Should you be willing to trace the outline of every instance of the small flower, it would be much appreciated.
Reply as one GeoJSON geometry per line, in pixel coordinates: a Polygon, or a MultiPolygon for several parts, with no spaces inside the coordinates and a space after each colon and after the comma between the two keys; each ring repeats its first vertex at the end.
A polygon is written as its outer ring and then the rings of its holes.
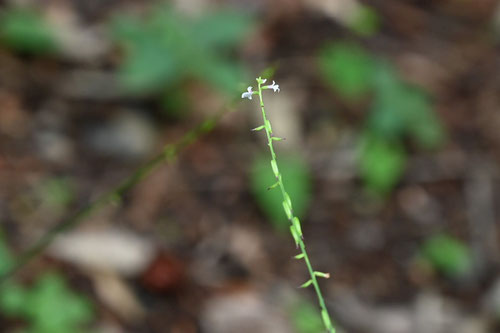
{"type": "Polygon", "coordinates": [[[247,92],[242,93],[242,94],[241,98],[249,98],[247,99],[252,100],[253,91],[251,90],[253,89],[250,85],[247,89],[247,92]]]}
{"type": "Polygon", "coordinates": [[[272,81],[274,82],[270,85],[264,86],[265,89],[273,89],[275,93],[276,92],[280,92],[280,90],[279,85],[276,84],[274,80],[272,81]]]}

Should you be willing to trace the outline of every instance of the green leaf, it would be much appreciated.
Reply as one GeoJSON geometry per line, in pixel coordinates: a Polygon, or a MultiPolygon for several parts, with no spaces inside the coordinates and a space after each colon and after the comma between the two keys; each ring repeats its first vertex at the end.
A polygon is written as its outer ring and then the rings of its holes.
{"type": "Polygon", "coordinates": [[[297,333],[315,333],[324,331],[324,326],[321,317],[318,312],[317,308],[310,303],[305,301],[301,301],[296,305],[292,309],[290,318],[292,322],[297,333]]]}
{"type": "Polygon", "coordinates": [[[359,163],[360,173],[368,189],[372,190],[380,194],[385,194],[390,191],[400,178],[405,168],[406,160],[406,154],[402,145],[399,141],[388,141],[366,133],[361,145],[359,163]]]}
{"type": "MultiPolygon", "coordinates": [[[[257,157],[254,161],[251,168],[250,181],[251,190],[257,203],[261,209],[267,216],[276,228],[283,231],[289,226],[289,222],[283,210],[282,205],[283,200],[281,191],[268,191],[267,187],[276,181],[276,179],[269,165],[269,159],[268,154],[257,157]]],[[[308,167],[304,164],[303,159],[290,155],[280,154],[279,158],[280,170],[284,184],[293,204],[295,215],[301,218],[305,215],[311,198],[311,179],[308,167]]]]}
{"type": "Polygon", "coordinates": [[[300,288],[306,288],[313,284],[313,282],[311,278],[310,280],[309,280],[300,286],[300,288]]]}
{"type": "Polygon", "coordinates": [[[329,316],[327,312],[323,309],[321,312],[321,315],[324,323],[326,327],[334,333],[335,331],[332,324],[329,316]]]}
{"type": "Polygon", "coordinates": [[[293,216],[292,212],[290,207],[286,201],[283,201],[282,204],[283,208],[288,219],[291,220],[293,216]]]}
{"type": "Polygon", "coordinates": [[[293,217],[292,223],[295,228],[297,231],[298,235],[302,237],[302,232],[300,220],[296,217],[293,217]]]}
{"type": "Polygon", "coordinates": [[[368,37],[373,35],[379,30],[380,24],[380,18],[377,12],[371,7],[364,5],[360,5],[359,8],[351,20],[349,26],[351,30],[357,33],[362,36],[368,37]]]}
{"type": "Polygon", "coordinates": [[[55,208],[63,208],[69,205],[74,200],[74,196],[73,189],[69,180],[65,178],[50,178],[46,179],[39,184],[36,189],[37,195],[44,204],[50,207],[55,208]]]}
{"type": "Polygon", "coordinates": [[[343,97],[349,100],[355,100],[360,98],[367,94],[371,88],[373,83],[372,79],[373,75],[374,66],[372,58],[361,48],[355,44],[343,43],[338,43],[327,47],[320,53],[319,64],[323,75],[328,83],[330,83],[339,93],[343,97]]]}
{"type": "Polygon", "coordinates": [[[129,57],[123,62],[120,77],[123,84],[127,89],[141,93],[151,91],[170,84],[177,81],[180,75],[179,69],[182,64],[169,54],[169,50],[157,45],[143,41],[142,45],[135,50],[133,57],[129,57]]]}
{"type": "Polygon", "coordinates": [[[431,102],[425,92],[420,88],[407,84],[400,80],[392,67],[386,63],[380,62],[377,65],[374,78],[375,82],[375,89],[376,93],[373,107],[368,121],[368,125],[371,131],[382,137],[392,139],[400,139],[405,135],[409,135],[423,148],[428,149],[437,147],[444,141],[444,131],[439,120],[433,110],[431,102]]]}
{"type": "Polygon", "coordinates": [[[461,241],[447,234],[439,234],[431,237],[423,243],[420,253],[421,257],[429,262],[436,270],[449,277],[456,277],[461,276],[469,272],[472,268],[472,257],[469,248],[461,241]]]}
{"type": "Polygon", "coordinates": [[[155,7],[145,18],[141,20],[128,16],[121,16],[115,19],[112,25],[113,35],[124,48],[124,58],[120,72],[123,85],[135,92],[144,93],[161,91],[166,86],[176,85],[185,80],[197,79],[208,83],[223,92],[233,94],[238,90],[238,85],[245,77],[245,72],[241,64],[230,57],[233,50],[242,42],[245,35],[252,26],[252,21],[249,16],[240,12],[221,10],[206,13],[199,17],[186,16],[176,10],[171,6],[162,4],[155,7]]]}
{"type": "Polygon", "coordinates": [[[268,132],[272,133],[272,127],[270,122],[267,118],[265,121],[265,127],[268,132]]]}
{"type": "Polygon", "coordinates": [[[223,9],[218,11],[212,12],[200,18],[194,25],[194,33],[196,40],[202,42],[207,47],[214,48],[227,48],[239,43],[242,42],[245,37],[251,29],[253,25],[253,21],[252,17],[243,12],[225,9],[223,9]]]}
{"type": "Polygon", "coordinates": [[[328,279],[329,277],[330,279],[330,275],[331,274],[322,272],[316,271],[314,273],[315,276],[328,279]]]}
{"type": "Polygon", "coordinates": [[[203,69],[200,68],[195,75],[207,82],[210,83],[220,90],[232,94],[240,93],[238,83],[245,79],[248,76],[245,72],[244,68],[238,63],[226,59],[222,60],[218,59],[209,59],[203,69]]]}
{"type": "Polygon", "coordinates": [[[93,313],[89,302],[81,296],[75,294],[67,288],[64,282],[60,276],[55,274],[46,274],[40,278],[27,295],[26,302],[25,312],[34,328],[41,331],[54,331],[54,332],[66,330],[68,332],[76,330],[79,326],[86,323],[92,319],[93,313]]]}
{"type": "Polygon", "coordinates": [[[14,260],[10,251],[6,244],[4,235],[2,231],[0,229],[0,275],[4,274],[6,272],[11,268],[14,261],[14,260]]]}
{"type": "Polygon", "coordinates": [[[275,177],[278,177],[279,173],[279,171],[276,160],[272,159],[274,160],[271,160],[271,167],[275,177]]]}
{"type": "Polygon", "coordinates": [[[278,182],[275,183],[267,188],[267,190],[270,190],[275,188],[279,186],[280,184],[279,180],[278,182]]]}
{"type": "Polygon", "coordinates": [[[255,128],[254,128],[250,131],[259,131],[265,128],[265,127],[266,126],[262,125],[260,126],[259,126],[255,128]]]}
{"type": "Polygon", "coordinates": [[[25,306],[26,299],[27,293],[24,288],[14,283],[11,282],[3,284],[0,288],[0,308],[2,313],[9,317],[20,317],[23,313],[25,306]]]}
{"type": "Polygon", "coordinates": [[[300,236],[298,234],[296,229],[294,225],[291,225],[289,228],[292,236],[294,240],[295,244],[298,249],[300,241],[300,236]]]}
{"type": "Polygon", "coordinates": [[[41,15],[35,11],[27,8],[8,8],[0,17],[0,40],[8,46],[17,51],[32,54],[45,54],[54,52],[57,48],[57,44],[51,27],[45,21],[41,15]]]}

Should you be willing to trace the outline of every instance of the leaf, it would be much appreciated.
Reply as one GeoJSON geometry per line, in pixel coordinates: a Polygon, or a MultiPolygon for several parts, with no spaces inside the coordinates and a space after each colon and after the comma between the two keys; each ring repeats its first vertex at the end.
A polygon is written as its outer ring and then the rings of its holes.
{"type": "Polygon", "coordinates": [[[36,188],[37,196],[42,203],[54,209],[67,207],[74,200],[74,196],[73,189],[69,180],[61,177],[62,178],[51,178],[43,180],[36,188]]]}
{"type": "Polygon", "coordinates": [[[13,263],[14,263],[14,260],[10,251],[8,247],[7,246],[3,232],[0,229],[0,275],[4,274],[6,272],[11,268],[13,263]]]}
{"type": "Polygon", "coordinates": [[[240,43],[251,29],[253,25],[253,20],[251,16],[243,12],[225,9],[212,12],[200,18],[193,26],[194,34],[197,41],[201,41],[205,47],[216,48],[227,48],[240,43]]]}
{"type": "MultiPolygon", "coordinates": [[[[288,219],[291,220],[293,217],[293,215],[290,207],[286,201],[283,201],[282,204],[283,208],[288,219]]],[[[296,228],[295,230],[297,231],[296,228]]],[[[297,233],[298,235],[298,232],[297,233]]]]}
{"type": "Polygon", "coordinates": [[[259,131],[264,129],[265,127],[266,126],[262,125],[260,126],[259,126],[255,128],[254,128],[250,131],[259,131]]]}
{"type": "Polygon", "coordinates": [[[26,8],[8,8],[0,17],[0,40],[8,46],[17,51],[32,54],[45,54],[54,52],[57,48],[57,44],[52,29],[39,13],[33,10],[26,8]]]}
{"type": "Polygon", "coordinates": [[[447,234],[439,234],[433,236],[424,242],[420,251],[422,258],[426,260],[438,271],[449,277],[455,277],[463,275],[470,271],[472,268],[472,257],[469,248],[461,241],[447,234]]]}
{"type": "Polygon", "coordinates": [[[200,68],[196,74],[205,81],[212,84],[215,87],[221,91],[233,94],[239,94],[238,83],[245,80],[248,76],[245,72],[244,68],[239,64],[233,61],[227,60],[228,59],[220,60],[215,57],[211,59],[207,59],[204,69],[200,68]]]}
{"type": "Polygon", "coordinates": [[[310,303],[305,301],[301,301],[296,305],[292,308],[290,318],[294,326],[295,330],[299,333],[313,333],[322,332],[324,328],[321,316],[318,313],[317,308],[310,303]]]}
{"type": "Polygon", "coordinates": [[[311,279],[301,285],[300,288],[306,288],[313,284],[313,280],[311,279]]]}
{"type": "Polygon", "coordinates": [[[373,69],[373,60],[365,51],[355,44],[343,43],[336,44],[327,46],[320,54],[319,64],[326,81],[332,85],[339,93],[343,97],[352,101],[360,98],[367,94],[372,87],[373,69]]]}
{"type": "MultiPolygon", "coordinates": [[[[269,164],[269,159],[268,154],[255,158],[251,168],[250,181],[251,189],[255,199],[260,208],[267,216],[276,228],[282,231],[286,230],[290,224],[283,210],[282,202],[283,200],[281,191],[267,191],[268,185],[277,181],[269,164]]],[[[285,187],[291,199],[293,206],[293,214],[300,218],[303,217],[307,210],[311,197],[311,177],[308,169],[301,159],[295,156],[281,154],[278,158],[279,167],[285,187]]]]}
{"type": "Polygon", "coordinates": [[[222,92],[233,94],[239,90],[238,85],[245,77],[245,73],[241,64],[230,57],[230,53],[243,39],[252,26],[252,19],[247,15],[237,11],[219,10],[207,13],[197,18],[184,15],[165,3],[156,6],[145,18],[141,20],[128,16],[121,16],[115,19],[112,25],[113,35],[124,48],[125,53],[121,69],[121,78],[125,86],[136,92],[143,93],[162,91],[165,87],[178,84],[184,80],[197,79],[208,83],[214,86],[222,92]]]}
{"type": "Polygon", "coordinates": [[[354,15],[350,22],[349,26],[351,30],[357,33],[362,36],[368,37],[373,35],[379,30],[380,24],[380,18],[378,14],[372,7],[364,5],[359,5],[359,8],[354,15]]]}
{"type": "Polygon", "coordinates": [[[360,173],[365,182],[366,186],[377,193],[381,194],[385,194],[390,191],[400,178],[404,170],[406,162],[406,154],[401,143],[397,141],[387,141],[373,135],[366,134],[361,144],[359,163],[360,173]]]}
{"type": "Polygon", "coordinates": [[[22,315],[25,307],[25,302],[27,293],[24,288],[14,283],[10,282],[1,285],[0,290],[0,306],[1,312],[7,316],[12,317],[18,317],[22,315]]]}
{"type": "Polygon", "coordinates": [[[25,313],[34,327],[41,331],[54,331],[54,332],[66,330],[68,332],[73,331],[79,326],[86,323],[92,319],[93,313],[88,301],[82,297],[75,294],[67,288],[60,276],[55,274],[46,274],[40,278],[27,295],[25,313]]]}
{"type": "Polygon", "coordinates": [[[374,76],[376,91],[374,103],[369,120],[368,125],[373,132],[382,137],[393,139],[400,138],[404,135],[410,135],[422,148],[429,149],[439,146],[444,141],[444,131],[441,124],[433,110],[432,105],[428,97],[423,90],[417,87],[407,84],[400,80],[392,67],[385,63],[379,62],[374,76]]]}

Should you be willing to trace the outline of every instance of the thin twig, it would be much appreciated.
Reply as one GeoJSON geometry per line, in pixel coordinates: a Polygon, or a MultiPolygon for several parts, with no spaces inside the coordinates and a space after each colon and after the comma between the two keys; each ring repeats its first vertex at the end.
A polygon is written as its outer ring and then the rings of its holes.
{"type": "Polygon", "coordinates": [[[184,135],[176,142],[165,146],[161,152],[135,171],[120,184],[102,195],[94,201],[79,210],[73,215],[67,219],[62,221],[51,228],[32,246],[24,252],[15,260],[13,265],[0,275],[0,284],[11,277],[30,261],[46,249],[52,242],[56,236],[63,232],[71,229],[82,222],[89,216],[103,207],[118,200],[132,188],[143,180],[162,164],[165,162],[170,162],[187,146],[196,141],[198,137],[211,131],[215,126],[220,118],[232,109],[231,107],[225,107],[215,115],[208,118],[193,129],[184,135]]]}

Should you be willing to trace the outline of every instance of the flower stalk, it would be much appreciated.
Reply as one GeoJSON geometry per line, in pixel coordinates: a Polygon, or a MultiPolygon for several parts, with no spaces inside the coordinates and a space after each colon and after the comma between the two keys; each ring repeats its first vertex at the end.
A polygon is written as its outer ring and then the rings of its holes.
{"type": "Polygon", "coordinates": [[[258,95],[263,119],[263,125],[253,129],[252,131],[256,131],[265,130],[271,157],[271,167],[277,182],[267,188],[270,190],[279,187],[283,198],[283,209],[290,223],[290,231],[297,248],[301,251],[294,258],[298,260],[304,260],[310,277],[311,278],[299,287],[306,288],[312,285],[315,290],[320,308],[322,320],[326,329],[329,333],[336,333],[331,321],[318,281],[317,277],[328,278],[331,276],[327,273],[314,271],[311,264],[307,253],[301,228],[301,224],[299,218],[294,215],[293,207],[290,197],[285,189],[273,145],[273,141],[279,141],[284,140],[274,135],[270,121],[267,118],[264,105],[262,91],[270,89],[276,92],[280,91],[279,85],[274,82],[270,85],[262,86],[267,80],[260,77],[256,79],[258,87],[257,91],[253,91],[252,86],[248,87],[247,92],[242,93],[242,98],[252,99],[252,95],[258,95]]]}

